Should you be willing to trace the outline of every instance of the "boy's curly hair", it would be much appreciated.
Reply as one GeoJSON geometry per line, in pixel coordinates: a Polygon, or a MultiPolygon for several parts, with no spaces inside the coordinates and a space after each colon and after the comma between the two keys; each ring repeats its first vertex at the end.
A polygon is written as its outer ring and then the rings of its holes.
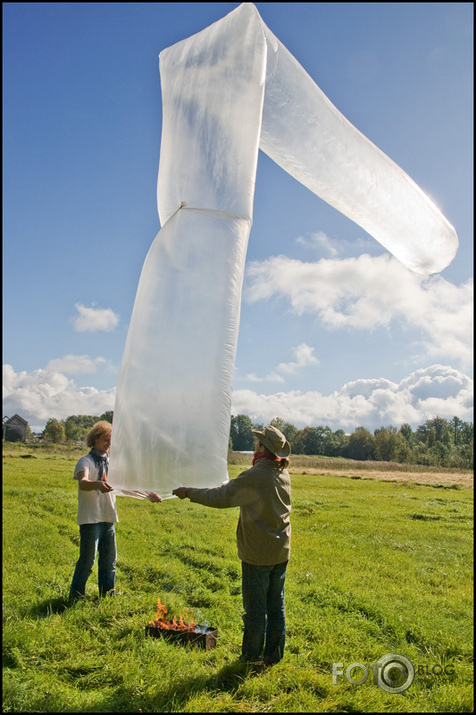
{"type": "Polygon", "coordinates": [[[102,435],[108,432],[110,433],[112,429],[112,426],[110,422],[102,420],[95,423],[88,433],[86,437],[86,443],[89,448],[93,448],[97,439],[102,435]]]}

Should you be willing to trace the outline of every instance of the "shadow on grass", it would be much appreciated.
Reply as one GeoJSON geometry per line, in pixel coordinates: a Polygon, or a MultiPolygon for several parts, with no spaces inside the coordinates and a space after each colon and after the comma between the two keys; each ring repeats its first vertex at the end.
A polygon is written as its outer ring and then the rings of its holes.
{"type": "Polygon", "coordinates": [[[93,595],[88,594],[87,596],[79,596],[75,599],[71,600],[68,595],[59,596],[55,598],[49,598],[35,604],[29,609],[27,615],[34,618],[42,618],[57,614],[62,614],[67,610],[83,606],[87,608],[87,605],[98,605],[110,601],[109,593],[106,597],[101,597],[97,594],[93,595]]]}
{"type": "Polygon", "coordinates": [[[56,598],[50,598],[36,604],[31,608],[29,614],[31,617],[42,618],[57,614],[61,614],[72,605],[67,597],[60,596],[56,598]]]}
{"type": "Polygon", "coordinates": [[[227,664],[212,675],[202,674],[190,677],[168,680],[165,687],[160,673],[157,674],[158,684],[156,693],[150,693],[139,695],[135,686],[128,687],[123,684],[107,701],[102,703],[102,711],[117,712],[131,712],[131,703],[133,703],[133,712],[187,712],[187,705],[191,699],[200,694],[210,694],[216,692],[225,692],[233,695],[248,678],[259,676],[261,671],[237,659],[227,664]]]}

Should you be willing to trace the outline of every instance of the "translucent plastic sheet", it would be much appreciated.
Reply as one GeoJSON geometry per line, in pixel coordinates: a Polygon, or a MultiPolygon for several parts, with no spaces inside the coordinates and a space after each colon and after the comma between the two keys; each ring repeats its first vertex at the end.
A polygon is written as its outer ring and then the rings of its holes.
{"type": "Polygon", "coordinates": [[[343,117],[262,21],[254,5],[247,2],[207,29],[163,51],[160,56],[163,105],[163,123],[158,185],[158,208],[162,227],[149,252],[142,271],[117,386],[109,476],[109,482],[119,490],[154,490],[166,498],[177,485],[212,487],[226,481],[231,399],[245,258],[251,224],[258,148],[320,197],[360,225],[412,270],[425,273],[440,271],[452,261],[458,245],[455,230],[413,181],[343,117]]]}

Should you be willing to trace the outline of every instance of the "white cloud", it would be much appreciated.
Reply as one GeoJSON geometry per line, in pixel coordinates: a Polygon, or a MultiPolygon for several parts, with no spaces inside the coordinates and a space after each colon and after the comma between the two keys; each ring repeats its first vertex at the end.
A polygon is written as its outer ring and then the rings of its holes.
{"type": "MultiPolygon", "coordinates": [[[[259,394],[251,390],[238,390],[233,393],[232,414],[248,414],[254,422],[267,422],[277,415],[299,427],[325,425],[335,429],[342,428],[349,432],[359,425],[371,429],[390,425],[399,426],[407,421],[415,427],[438,415],[447,419],[457,416],[464,421],[473,421],[473,381],[455,368],[439,365],[433,366],[415,371],[398,384],[384,378],[372,380],[358,380],[345,384],[340,390],[328,395],[313,391],[302,393],[298,391],[280,392],[270,395],[259,394]]],[[[61,420],[73,414],[100,415],[105,411],[114,409],[115,389],[99,390],[93,387],[79,387],[62,373],[49,368],[16,374],[11,365],[3,365],[4,415],[19,414],[28,421],[33,431],[40,431],[51,416],[61,420]]]]}
{"type": "Polygon", "coordinates": [[[394,319],[420,330],[422,349],[426,358],[436,359],[457,360],[464,371],[472,365],[472,341],[473,279],[457,287],[440,276],[427,277],[411,272],[393,257],[386,255],[374,257],[365,254],[358,257],[339,260],[323,259],[314,263],[307,263],[281,255],[262,261],[251,262],[247,268],[244,297],[248,304],[277,297],[287,300],[296,314],[316,313],[324,325],[330,329],[350,329],[371,330],[377,327],[388,327],[394,319]]]}
{"type": "Polygon", "coordinates": [[[293,349],[295,360],[287,363],[280,363],[276,369],[279,372],[289,373],[293,374],[302,368],[312,365],[318,365],[319,363],[318,359],[313,354],[315,349],[303,343],[293,349]]]}
{"type": "Polygon", "coordinates": [[[284,378],[276,372],[270,372],[264,377],[260,377],[255,374],[257,373],[250,373],[246,375],[244,379],[248,381],[253,383],[272,382],[284,383],[284,378]]]}
{"type": "Polygon", "coordinates": [[[97,372],[98,366],[106,364],[105,358],[99,357],[93,359],[86,355],[75,355],[69,354],[60,358],[54,359],[49,362],[45,368],[47,371],[63,373],[71,375],[78,374],[92,374],[97,372]]]}
{"type": "Polygon", "coordinates": [[[264,377],[259,377],[254,373],[247,374],[244,379],[250,382],[275,382],[284,383],[284,379],[281,373],[288,374],[295,374],[300,370],[310,365],[319,365],[319,360],[313,354],[315,349],[309,346],[305,343],[303,343],[292,349],[295,360],[285,363],[281,363],[264,377]]]}
{"type": "Polygon", "coordinates": [[[347,383],[343,387],[340,391],[340,394],[351,399],[359,395],[369,399],[375,390],[393,390],[396,384],[384,378],[380,378],[378,379],[361,379],[347,383]]]}
{"type": "Polygon", "coordinates": [[[119,315],[115,313],[112,309],[103,309],[92,307],[87,307],[80,303],[76,303],[75,306],[79,314],[73,321],[74,329],[79,332],[89,332],[104,331],[109,332],[115,329],[119,322],[119,315]]]}
{"type": "Polygon", "coordinates": [[[331,257],[336,257],[339,253],[336,241],[332,240],[322,231],[317,231],[319,232],[311,233],[310,238],[297,237],[296,243],[305,247],[315,250],[321,250],[327,253],[331,257]]]}
{"type": "Polygon", "coordinates": [[[308,237],[299,236],[296,240],[296,244],[317,253],[324,253],[331,258],[335,258],[339,255],[349,255],[375,252],[375,250],[380,250],[377,243],[369,236],[363,236],[355,238],[351,241],[333,236],[332,238],[328,237],[323,231],[311,232],[308,237]]]}
{"type": "Polygon", "coordinates": [[[400,383],[402,389],[407,389],[411,391],[414,396],[423,401],[429,398],[437,398],[446,399],[454,397],[464,390],[468,388],[468,378],[452,368],[436,365],[422,370],[417,370],[400,383]]]}
{"type": "Polygon", "coordinates": [[[17,413],[28,421],[33,431],[38,431],[42,429],[49,418],[63,419],[74,414],[99,415],[114,408],[115,388],[100,391],[93,387],[79,387],[62,373],[51,369],[39,369],[29,373],[25,372],[15,373],[11,365],[3,365],[3,389],[4,399],[3,406],[4,414],[10,416],[17,413]]]}
{"type": "Polygon", "coordinates": [[[314,391],[303,393],[298,391],[282,392],[270,395],[259,394],[251,390],[238,390],[233,393],[232,414],[247,414],[256,422],[267,422],[277,415],[299,427],[323,425],[336,429],[341,428],[351,431],[359,425],[372,429],[382,426],[393,425],[397,427],[407,422],[415,427],[438,415],[447,419],[457,416],[464,421],[473,421],[473,383],[471,379],[454,368],[440,365],[433,366],[415,371],[398,384],[385,379],[359,380],[346,384],[338,391],[326,396],[314,391]]]}

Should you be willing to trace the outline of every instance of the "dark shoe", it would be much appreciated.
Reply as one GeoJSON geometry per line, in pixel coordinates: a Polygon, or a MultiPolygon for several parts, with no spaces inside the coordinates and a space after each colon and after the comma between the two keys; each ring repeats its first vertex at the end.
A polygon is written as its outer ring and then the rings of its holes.
{"type": "Polygon", "coordinates": [[[70,593],[68,598],[68,602],[71,606],[72,605],[78,601],[84,601],[85,599],[85,595],[80,594],[76,592],[74,593],[70,593]]]}
{"type": "Polygon", "coordinates": [[[99,592],[99,596],[100,598],[109,597],[113,597],[113,599],[116,595],[116,593],[115,589],[112,589],[108,591],[101,591],[99,592]]]}
{"type": "Polygon", "coordinates": [[[261,659],[255,660],[248,659],[247,657],[242,655],[239,659],[239,661],[245,664],[250,675],[257,674],[264,671],[267,667],[265,663],[261,659]]]}
{"type": "Polygon", "coordinates": [[[241,662],[247,664],[251,664],[255,663],[262,662],[262,659],[258,658],[258,659],[247,657],[249,656],[240,655],[239,660],[241,662]]]}

